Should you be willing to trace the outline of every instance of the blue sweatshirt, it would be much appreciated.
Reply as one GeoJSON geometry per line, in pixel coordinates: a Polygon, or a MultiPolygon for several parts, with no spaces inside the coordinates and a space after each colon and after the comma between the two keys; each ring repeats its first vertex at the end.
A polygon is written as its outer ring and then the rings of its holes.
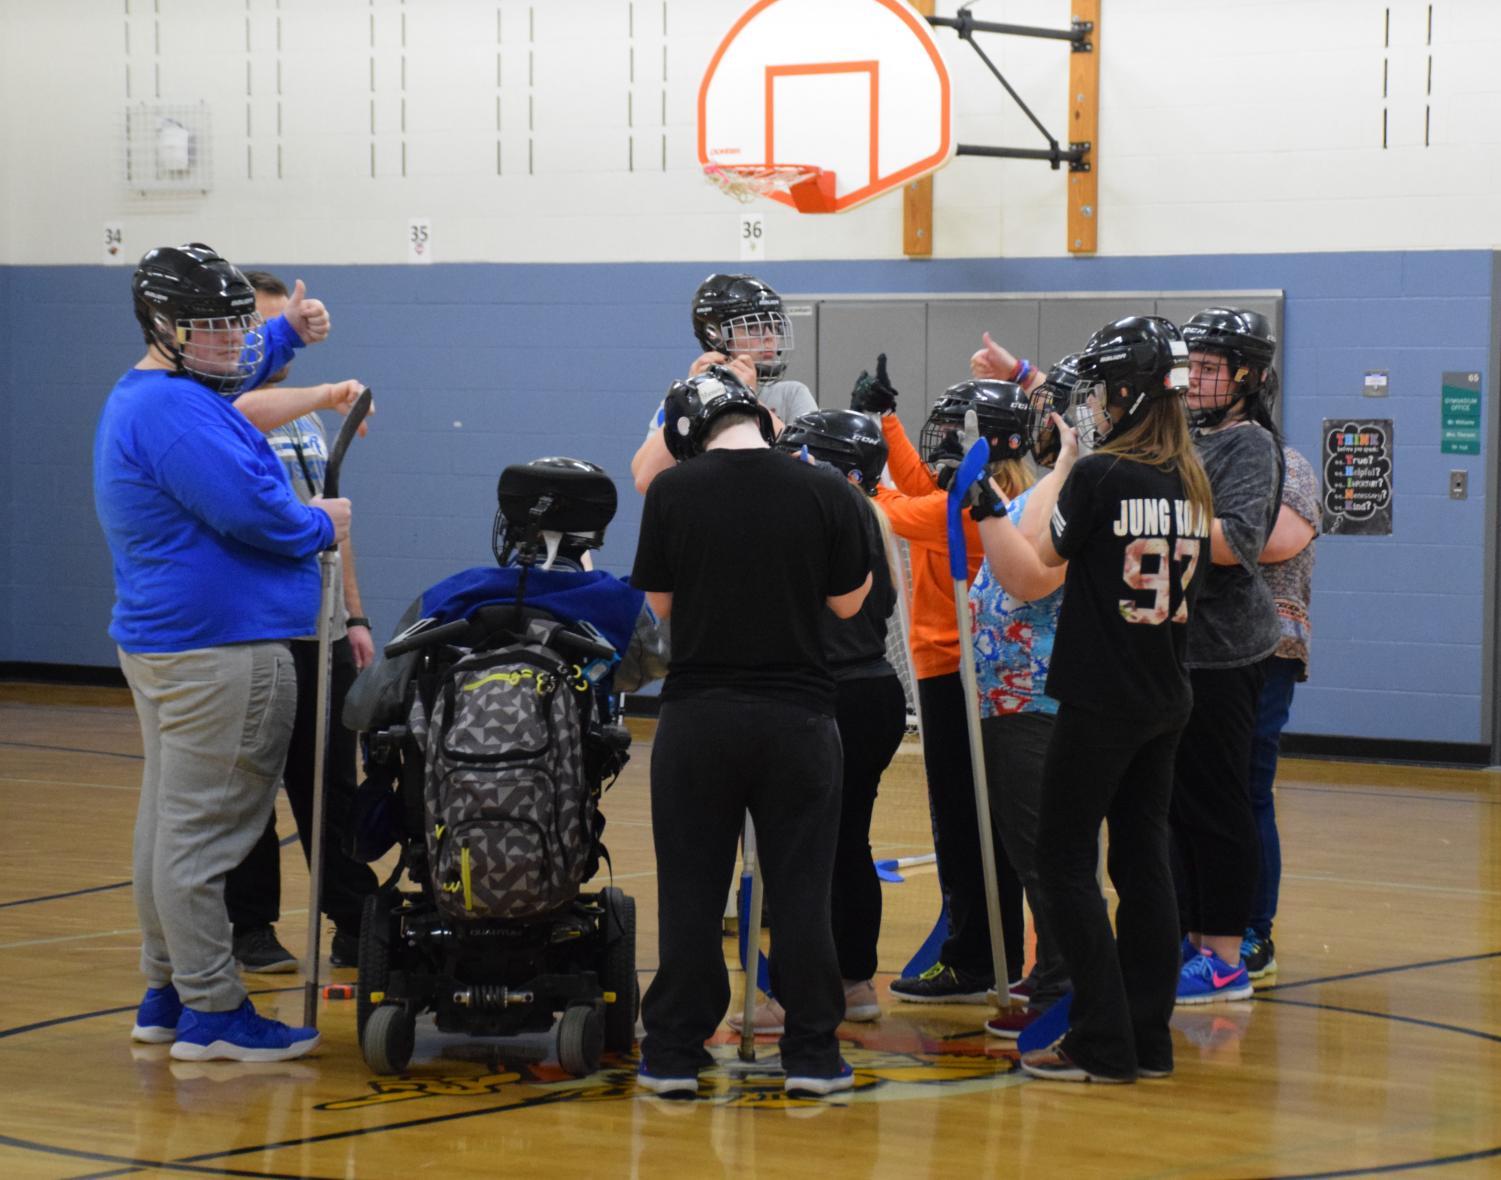
{"type": "MultiPolygon", "coordinates": [[[[302,505],[291,490],[283,468],[259,431],[227,399],[188,377],[133,368],[116,384],[102,412],[94,445],[94,489],[97,514],[112,553],[116,598],[109,634],[127,652],[172,652],[237,643],[304,636],[314,634],[321,588],[315,553],[333,543],[333,526],[325,512],[302,505]]],[[[265,373],[281,367],[291,355],[290,330],[269,332],[265,373]]]]}

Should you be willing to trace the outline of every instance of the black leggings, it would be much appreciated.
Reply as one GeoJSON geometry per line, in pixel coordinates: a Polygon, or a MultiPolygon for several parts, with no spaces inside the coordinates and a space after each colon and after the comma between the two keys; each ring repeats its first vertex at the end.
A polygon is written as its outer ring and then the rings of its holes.
{"type": "MultiPolygon", "coordinates": [[[[987,979],[994,976],[970,755],[964,693],[960,673],[917,680],[923,730],[923,754],[933,818],[938,874],[949,908],[949,932],[939,956],[943,964],[987,979]]],[[[1001,839],[993,832],[1007,965],[1014,979],[1021,977],[1024,958],[1023,889],[1001,839]]]]}
{"type": "Polygon", "coordinates": [[[839,682],[836,718],[843,749],[844,764],[838,842],[836,846],[831,903],[832,928],[842,978],[854,981],[871,979],[877,970],[877,946],[882,914],[881,884],[875,871],[869,837],[871,820],[881,776],[893,758],[905,732],[906,702],[899,678],[894,675],[839,682]]]}
{"type": "Polygon", "coordinates": [[[1264,669],[1260,663],[1237,668],[1189,670],[1194,697],[1193,709],[1178,747],[1170,817],[1172,828],[1180,917],[1185,931],[1218,936],[1242,936],[1249,922],[1260,869],[1260,840],[1249,797],[1250,754],[1264,669]]]}
{"type": "Polygon", "coordinates": [[[1173,1068],[1169,1021],[1174,1007],[1179,969],[1177,916],[1168,851],[1168,808],[1180,721],[1128,720],[1063,704],[1058,713],[1044,771],[1036,852],[1041,900],[1073,984],[1074,996],[1064,1048],[1078,1064],[1106,1075],[1131,1079],[1139,1067],[1165,1071],[1173,1068]],[[1095,877],[1101,820],[1109,823],[1108,871],[1119,897],[1114,938],[1095,877]]]}

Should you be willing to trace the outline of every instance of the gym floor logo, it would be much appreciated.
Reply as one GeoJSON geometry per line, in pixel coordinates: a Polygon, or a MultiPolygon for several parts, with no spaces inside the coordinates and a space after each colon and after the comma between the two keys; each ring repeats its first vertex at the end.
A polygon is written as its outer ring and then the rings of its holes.
{"type": "MultiPolygon", "coordinates": [[[[754,1065],[738,1061],[735,1043],[711,1045],[719,1066],[702,1072],[696,1101],[723,1107],[765,1109],[792,1109],[829,1102],[905,1100],[935,1096],[935,1091],[970,1092],[1019,1084],[1026,1078],[1017,1068],[1014,1051],[999,1052],[980,1038],[962,1038],[913,1051],[844,1046],[842,1053],[854,1070],[854,1089],[826,1100],[788,1097],[783,1091],[781,1070],[773,1046],[762,1046],[760,1060],[754,1065]]],[[[636,1084],[637,1058],[610,1058],[599,1071],[587,1077],[573,1078],[551,1063],[523,1063],[472,1074],[410,1075],[372,1079],[369,1094],[317,1104],[316,1110],[332,1112],[363,1109],[429,1098],[500,1098],[495,1110],[519,1109],[562,1102],[615,1101],[655,1097],[636,1084]]]]}

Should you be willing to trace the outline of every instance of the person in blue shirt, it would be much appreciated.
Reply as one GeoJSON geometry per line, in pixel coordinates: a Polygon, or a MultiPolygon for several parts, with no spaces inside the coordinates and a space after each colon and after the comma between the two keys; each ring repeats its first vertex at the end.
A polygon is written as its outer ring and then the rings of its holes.
{"type": "Polygon", "coordinates": [[[116,598],[109,629],[134,700],[143,738],[144,772],[134,838],[133,887],[142,936],[141,968],[148,985],[132,1034],[137,1041],[172,1043],[171,1056],[180,1060],[276,1061],[301,1056],[319,1043],[316,1030],[290,1027],[256,1014],[235,969],[222,883],[262,833],[284,763],[297,699],[289,641],[315,629],[321,588],[315,554],[347,537],[351,512],[347,499],[298,501],[262,434],[229,400],[287,363],[295,349],[328,336],[329,314],[299,283],[282,316],[264,326],[255,312],[254,291],[240,272],[205,245],[194,243],[148,251],[132,277],[135,310],[147,342],[147,354],[119,380],[104,406],[93,445],[95,507],[112,556],[116,598]]]}

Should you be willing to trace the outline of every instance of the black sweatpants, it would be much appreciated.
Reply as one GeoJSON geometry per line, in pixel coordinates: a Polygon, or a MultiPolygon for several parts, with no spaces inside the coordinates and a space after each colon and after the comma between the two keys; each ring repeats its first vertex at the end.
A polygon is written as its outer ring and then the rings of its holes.
{"type": "Polygon", "coordinates": [[[1242,936],[1249,922],[1260,871],[1260,839],[1250,799],[1250,758],[1264,667],[1259,663],[1236,668],[1189,670],[1195,703],[1178,748],[1171,815],[1179,905],[1183,930],[1212,935],[1242,936]]]}
{"type": "Polygon", "coordinates": [[[838,838],[836,846],[831,901],[832,929],[841,976],[849,981],[871,980],[878,966],[877,946],[882,914],[881,884],[875,870],[870,843],[870,827],[880,779],[902,742],[906,721],[905,697],[898,676],[888,676],[839,682],[836,718],[843,754],[843,774],[838,838]]]}
{"type": "MultiPolygon", "coordinates": [[[[364,898],[379,886],[372,869],[341,852],[342,835],[356,786],[356,735],[340,723],[344,698],[357,673],[347,638],[332,643],[325,809],[324,872],[320,908],[340,930],[357,935],[364,898]]],[[[305,641],[290,642],[296,668],[297,710],[283,779],[305,856],[310,852],[317,700],[317,643],[305,641]]],[[[273,810],[260,839],[245,860],[225,878],[225,904],[235,933],[278,921],[281,895],[280,854],[273,810]]]]}
{"type": "Polygon", "coordinates": [[[1007,855],[1014,866],[1033,911],[1036,939],[1036,962],[1032,973],[1034,985],[1030,1007],[1045,1009],[1070,990],[1067,970],[1038,896],[1036,847],[1044,766],[1056,716],[1038,711],[988,716],[981,721],[987,776],[987,785],[993,815],[1007,855]]]}
{"type": "Polygon", "coordinates": [[[1081,1066],[1104,1075],[1131,1078],[1139,1067],[1167,1070],[1172,1068],[1171,1020],[1179,973],[1179,930],[1168,848],[1168,812],[1181,717],[1165,721],[1126,720],[1064,704],[1060,707],[1045,764],[1037,847],[1041,901],[1073,983],[1073,1002],[1063,1049],[1081,1066]],[[1108,823],[1109,845],[1107,869],[1119,896],[1114,937],[1095,880],[1100,822],[1108,823]]]}
{"type": "MultiPolygon", "coordinates": [[[[960,672],[917,680],[923,730],[923,753],[934,826],[935,847],[940,884],[949,906],[949,933],[939,955],[945,965],[987,978],[993,977],[993,968],[964,695],[960,672]]],[[[1025,954],[1022,886],[998,833],[993,833],[1007,964],[1014,978],[1021,977],[1025,954]]]]}
{"type": "Polygon", "coordinates": [[[721,941],[723,902],[733,878],[738,841],[747,809],[753,818],[767,898],[777,917],[772,936],[779,974],[779,998],[787,1013],[780,1054],[786,1072],[831,1077],[840,1067],[836,1028],[843,1017],[844,997],[830,926],[830,893],[840,805],[841,751],[835,719],[796,704],[757,698],[696,697],[662,703],[651,759],[651,809],[658,878],[659,968],[643,1000],[643,1058],[659,1076],[688,1076],[713,1062],[703,1045],[726,1013],[731,993],[721,941]]]}

